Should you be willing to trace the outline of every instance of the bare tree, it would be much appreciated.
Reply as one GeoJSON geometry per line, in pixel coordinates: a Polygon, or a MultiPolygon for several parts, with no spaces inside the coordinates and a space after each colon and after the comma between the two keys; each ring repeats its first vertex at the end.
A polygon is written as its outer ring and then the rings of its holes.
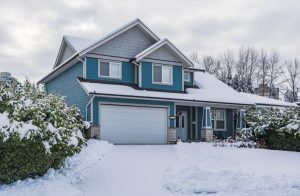
{"type": "Polygon", "coordinates": [[[276,85],[275,83],[278,78],[282,75],[283,71],[281,65],[278,63],[280,62],[279,53],[274,49],[273,49],[270,54],[269,59],[269,64],[270,68],[269,75],[270,82],[269,83],[270,88],[269,89],[269,96],[270,98],[273,94],[274,88],[276,85]]]}
{"type": "Polygon", "coordinates": [[[286,81],[291,89],[292,91],[293,102],[297,101],[297,97],[299,81],[300,77],[300,68],[299,63],[297,59],[292,60],[294,61],[286,61],[285,64],[287,71],[286,77],[286,81]]]}
{"type": "Polygon", "coordinates": [[[258,79],[263,86],[262,96],[265,96],[265,86],[267,85],[268,75],[269,77],[270,66],[267,52],[263,49],[261,49],[259,56],[259,75],[258,73],[259,78],[258,79]]]}
{"type": "Polygon", "coordinates": [[[198,52],[194,51],[193,51],[190,56],[190,58],[194,61],[199,64],[201,63],[201,61],[199,57],[198,52]]]}
{"type": "Polygon", "coordinates": [[[216,71],[216,66],[214,58],[211,56],[204,56],[202,59],[202,64],[204,65],[205,69],[208,73],[214,74],[215,69],[216,71]]]}

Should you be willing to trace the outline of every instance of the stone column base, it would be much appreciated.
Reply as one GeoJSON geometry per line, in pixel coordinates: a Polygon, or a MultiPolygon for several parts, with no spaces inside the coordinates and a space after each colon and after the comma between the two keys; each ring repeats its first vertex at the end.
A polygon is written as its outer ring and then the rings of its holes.
{"type": "Polygon", "coordinates": [[[213,141],[213,130],[208,128],[203,128],[201,131],[201,140],[209,142],[213,141]]]}
{"type": "Polygon", "coordinates": [[[177,141],[176,132],[176,128],[168,128],[167,138],[168,136],[167,140],[168,138],[168,143],[176,143],[177,141]]]}
{"type": "Polygon", "coordinates": [[[89,129],[88,137],[91,138],[100,140],[100,126],[93,126],[95,125],[91,126],[90,131],[89,129]]]}

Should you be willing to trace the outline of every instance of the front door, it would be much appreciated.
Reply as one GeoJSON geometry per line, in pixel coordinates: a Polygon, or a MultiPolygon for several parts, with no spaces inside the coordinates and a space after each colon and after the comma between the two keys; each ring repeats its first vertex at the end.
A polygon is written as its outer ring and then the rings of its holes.
{"type": "Polygon", "coordinates": [[[183,141],[187,140],[187,113],[185,112],[181,112],[181,114],[177,116],[176,121],[177,134],[177,138],[183,140],[183,141]]]}

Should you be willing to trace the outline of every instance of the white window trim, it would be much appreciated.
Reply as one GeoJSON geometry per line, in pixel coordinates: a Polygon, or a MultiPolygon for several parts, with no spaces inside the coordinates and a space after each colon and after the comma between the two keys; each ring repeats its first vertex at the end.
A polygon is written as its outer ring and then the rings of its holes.
{"type": "Polygon", "coordinates": [[[103,78],[119,79],[121,80],[122,78],[122,64],[121,62],[111,61],[106,61],[99,59],[98,60],[98,77],[103,78]],[[119,76],[109,76],[101,75],[101,74],[100,70],[101,62],[108,62],[109,64],[109,75],[111,75],[110,70],[111,70],[110,66],[112,65],[110,64],[117,64],[119,67],[119,76]]]}
{"type": "MultiPolygon", "coordinates": [[[[211,124],[213,125],[214,123],[214,126],[213,130],[218,131],[226,131],[226,123],[227,125],[226,118],[227,120],[226,115],[226,110],[216,109],[212,109],[211,111],[211,122],[212,120],[215,121],[211,124]],[[217,119],[215,115],[214,117],[213,119],[213,113],[212,111],[215,111],[215,114],[216,114],[217,111],[221,111],[224,112],[224,124],[224,129],[217,129],[217,119]]],[[[223,120],[223,119],[219,119],[219,120],[223,120]]]]}
{"type": "MultiPolygon", "coordinates": [[[[173,66],[166,65],[154,64],[152,66],[152,84],[167,85],[173,85],[173,66]],[[165,67],[167,67],[171,69],[171,82],[169,83],[163,82],[163,78],[162,79],[162,82],[155,82],[154,79],[154,67],[157,66],[162,67],[162,69],[165,67]]],[[[163,77],[163,71],[162,72],[162,77],[163,77]]]]}
{"type": "Polygon", "coordinates": [[[184,73],[184,82],[190,82],[191,80],[191,74],[189,73],[184,73]],[[188,80],[185,79],[185,75],[187,74],[188,76],[188,80]]]}

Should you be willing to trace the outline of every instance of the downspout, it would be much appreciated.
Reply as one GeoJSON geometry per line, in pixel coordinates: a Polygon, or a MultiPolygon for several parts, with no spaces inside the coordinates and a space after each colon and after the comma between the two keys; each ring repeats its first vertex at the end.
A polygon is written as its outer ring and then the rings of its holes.
{"type": "Polygon", "coordinates": [[[79,58],[78,54],[76,57],[81,63],[82,61],[82,64],[83,68],[82,66],[83,70],[82,76],[85,80],[86,78],[86,61],[81,59],[82,58],[79,58]]]}
{"type": "Polygon", "coordinates": [[[140,73],[140,63],[138,63],[134,60],[136,59],[130,59],[130,61],[128,62],[132,63],[137,66],[138,70],[137,71],[138,76],[137,74],[138,77],[136,78],[137,80],[137,84],[140,88],[140,76],[141,78],[140,73]]]}

